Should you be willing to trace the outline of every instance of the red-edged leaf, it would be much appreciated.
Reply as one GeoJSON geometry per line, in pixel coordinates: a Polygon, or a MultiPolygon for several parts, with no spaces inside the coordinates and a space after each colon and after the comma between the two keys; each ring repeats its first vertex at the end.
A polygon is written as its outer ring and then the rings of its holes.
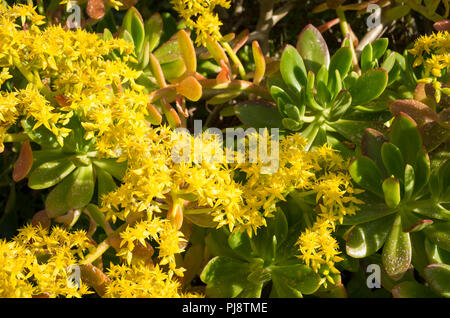
{"type": "Polygon", "coordinates": [[[31,168],[33,164],[33,155],[29,140],[24,142],[22,143],[21,148],[18,159],[16,161],[12,175],[13,181],[17,182],[25,178],[31,169],[31,168]]]}

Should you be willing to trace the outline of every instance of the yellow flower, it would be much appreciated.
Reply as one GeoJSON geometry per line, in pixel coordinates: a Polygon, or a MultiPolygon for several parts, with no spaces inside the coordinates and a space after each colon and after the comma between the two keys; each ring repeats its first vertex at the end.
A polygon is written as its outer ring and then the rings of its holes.
{"type": "Polygon", "coordinates": [[[197,37],[196,42],[197,45],[206,45],[207,38],[210,37],[214,40],[219,41],[223,38],[220,32],[220,27],[222,24],[214,10],[217,5],[226,8],[230,7],[230,0],[170,0],[175,9],[186,22],[189,27],[195,29],[197,37]]]}

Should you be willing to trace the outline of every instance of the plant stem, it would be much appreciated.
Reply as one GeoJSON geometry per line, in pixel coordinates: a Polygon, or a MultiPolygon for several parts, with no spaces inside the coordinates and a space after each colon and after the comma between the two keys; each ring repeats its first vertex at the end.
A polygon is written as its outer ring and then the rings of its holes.
{"type": "Polygon", "coordinates": [[[142,216],[139,216],[139,217],[128,220],[118,228],[110,235],[98,245],[94,251],[87,255],[85,259],[80,262],[80,265],[87,264],[89,264],[93,262],[98,258],[102,256],[102,254],[106,252],[111,245],[111,239],[119,237],[120,232],[124,230],[128,225],[132,224],[142,218],[142,216]]]}
{"type": "Polygon", "coordinates": [[[21,133],[15,133],[5,134],[4,138],[4,142],[20,142],[29,140],[29,138],[27,134],[23,132],[21,133]]]}
{"type": "Polygon", "coordinates": [[[342,34],[343,32],[344,39],[349,38],[350,48],[352,52],[353,60],[353,64],[355,71],[360,75],[361,71],[359,67],[357,57],[351,36],[351,33],[350,28],[345,15],[344,11],[340,5],[337,9],[336,7],[336,13],[339,18],[339,22],[341,30],[342,34]]]}
{"type": "Polygon", "coordinates": [[[206,208],[198,208],[188,209],[184,209],[184,214],[193,215],[198,214],[202,214],[209,213],[215,209],[215,208],[208,207],[206,208]]]}
{"type": "Polygon", "coordinates": [[[242,79],[245,79],[246,77],[246,73],[244,68],[239,58],[229,44],[230,43],[223,41],[225,42],[221,42],[222,45],[230,57],[233,62],[237,65],[239,73],[242,79]]]}

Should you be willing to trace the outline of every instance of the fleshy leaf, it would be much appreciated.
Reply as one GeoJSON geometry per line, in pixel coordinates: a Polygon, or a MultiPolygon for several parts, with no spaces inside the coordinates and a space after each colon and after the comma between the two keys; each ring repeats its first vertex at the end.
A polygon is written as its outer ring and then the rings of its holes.
{"type": "Polygon", "coordinates": [[[369,70],[361,75],[356,81],[349,89],[352,96],[353,102],[352,100],[353,105],[363,105],[368,103],[381,95],[384,91],[387,85],[388,81],[388,73],[383,69],[379,68],[369,70]]]}
{"type": "Polygon", "coordinates": [[[187,33],[184,30],[180,30],[177,34],[177,36],[180,48],[180,52],[186,66],[188,76],[189,75],[193,75],[196,73],[197,67],[197,59],[194,44],[187,33]]]}
{"type": "Polygon", "coordinates": [[[193,76],[189,76],[180,83],[177,86],[177,92],[188,99],[192,101],[197,101],[201,98],[202,94],[202,87],[200,83],[193,76]]]}
{"type": "Polygon", "coordinates": [[[382,174],[380,170],[376,165],[373,160],[365,156],[361,156],[352,161],[349,167],[349,171],[351,176],[356,183],[362,187],[374,193],[383,198],[382,181],[382,174]]]}
{"type": "Polygon", "coordinates": [[[12,175],[13,181],[17,182],[23,179],[27,176],[33,165],[33,153],[29,141],[26,141],[22,143],[19,155],[15,163],[14,168],[12,175]]]}
{"type": "Polygon", "coordinates": [[[382,185],[382,187],[384,194],[386,205],[391,208],[394,208],[398,206],[401,200],[400,191],[400,184],[398,179],[393,177],[388,177],[390,178],[385,179],[382,185]]]}
{"type": "Polygon", "coordinates": [[[266,127],[273,128],[282,128],[282,118],[277,108],[271,104],[267,102],[261,101],[247,101],[237,104],[235,107],[235,111],[237,116],[245,125],[256,128],[262,128],[266,127]]]}
{"type": "Polygon", "coordinates": [[[442,221],[438,222],[434,222],[431,226],[429,226],[423,230],[425,234],[428,238],[431,241],[435,243],[441,248],[447,251],[450,251],[450,222],[447,222],[442,221]]]}
{"type": "Polygon", "coordinates": [[[427,287],[414,281],[406,281],[397,285],[392,289],[392,293],[394,298],[436,298],[437,296],[434,291],[427,287]]]}
{"type": "Polygon", "coordinates": [[[138,56],[142,49],[144,44],[145,36],[145,32],[144,25],[142,17],[135,7],[131,7],[127,12],[123,20],[123,28],[132,36],[135,47],[135,51],[138,56]]]}
{"type": "Polygon", "coordinates": [[[237,297],[246,289],[257,287],[246,278],[250,273],[250,264],[226,257],[215,257],[209,261],[201,273],[200,277],[203,282],[207,284],[206,289],[207,295],[211,297],[224,298],[237,297]]]}
{"type": "Polygon", "coordinates": [[[146,38],[149,44],[149,48],[150,52],[153,52],[154,50],[159,44],[163,29],[163,21],[160,14],[159,13],[155,13],[146,21],[144,25],[146,38]]]}
{"type": "Polygon", "coordinates": [[[271,268],[273,287],[276,291],[278,297],[286,297],[290,298],[295,297],[301,297],[302,294],[312,294],[320,287],[320,277],[308,266],[301,264],[294,264],[296,265],[278,266],[274,266],[271,268]]]}
{"type": "Polygon", "coordinates": [[[368,128],[364,132],[361,142],[361,153],[366,156],[372,159],[383,172],[385,172],[385,166],[384,168],[381,152],[382,147],[385,142],[389,140],[380,132],[374,129],[368,128]]]}
{"type": "Polygon", "coordinates": [[[352,65],[352,52],[350,48],[348,47],[343,47],[338,49],[332,57],[330,61],[329,70],[328,68],[329,74],[335,74],[335,70],[338,70],[341,78],[345,78],[348,73],[351,69],[352,65]]]}
{"type": "Polygon", "coordinates": [[[288,45],[284,51],[281,58],[280,67],[280,71],[284,81],[292,90],[298,94],[302,91],[302,87],[306,87],[307,79],[307,73],[306,68],[304,62],[302,58],[296,49],[292,46],[288,45]]]}
{"type": "Polygon", "coordinates": [[[266,68],[266,64],[264,56],[262,51],[257,41],[253,41],[252,44],[252,50],[253,56],[255,63],[255,71],[253,79],[254,84],[258,85],[261,81],[264,76],[266,68]]]}
{"type": "Polygon", "coordinates": [[[317,74],[320,68],[324,65],[328,68],[330,61],[330,57],[327,45],[319,30],[316,29],[313,25],[309,24],[303,29],[299,35],[296,47],[298,51],[302,57],[305,63],[306,69],[313,72],[317,74]]]}
{"type": "Polygon", "coordinates": [[[401,180],[404,180],[404,176],[405,164],[402,153],[398,147],[391,143],[385,142],[381,148],[381,156],[384,166],[389,174],[392,175],[401,180]]]}
{"type": "Polygon", "coordinates": [[[402,231],[401,216],[399,215],[394,222],[389,235],[384,246],[382,256],[382,261],[384,268],[389,276],[395,280],[397,280],[402,277],[404,273],[408,270],[411,264],[412,252],[411,240],[409,234],[402,231]]]}
{"type": "Polygon", "coordinates": [[[30,175],[28,181],[28,186],[31,188],[36,190],[48,188],[58,183],[70,174],[76,167],[70,160],[64,160],[60,160],[47,162],[34,169],[30,175]]]}
{"type": "Polygon", "coordinates": [[[81,208],[89,204],[93,196],[95,183],[93,173],[93,168],[91,165],[80,167],[73,172],[75,179],[71,186],[70,190],[67,194],[65,199],[67,203],[71,209],[76,209],[81,208]]]}
{"type": "Polygon", "coordinates": [[[405,114],[401,112],[394,120],[391,126],[391,130],[389,136],[389,138],[393,144],[395,144],[400,150],[406,163],[412,164],[416,161],[417,154],[422,147],[422,140],[419,132],[417,128],[416,124],[412,118],[405,114]]]}
{"type": "Polygon", "coordinates": [[[425,277],[427,281],[433,289],[441,295],[448,298],[450,297],[450,265],[444,264],[432,264],[427,266],[424,271],[425,277]]]}
{"type": "Polygon", "coordinates": [[[393,223],[395,216],[391,215],[370,222],[359,224],[352,229],[347,238],[346,247],[346,251],[349,256],[356,258],[363,258],[373,254],[379,250],[383,245],[389,233],[392,222],[393,223]]]}

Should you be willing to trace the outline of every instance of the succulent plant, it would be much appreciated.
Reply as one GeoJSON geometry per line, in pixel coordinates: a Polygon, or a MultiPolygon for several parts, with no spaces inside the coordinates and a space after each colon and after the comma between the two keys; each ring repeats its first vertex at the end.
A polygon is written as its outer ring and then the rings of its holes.
{"type": "Polygon", "coordinates": [[[207,248],[214,257],[205,266],[200,276],[203,282],[207,284],[206,291],[211,297],[260,297],[263,289],[271,281],[270,297],[301,297],[316,292],[320,285],[320,277],[309,267],[301,263],[295,256],[297,251],[295,244],[299,234],[304,226],[303,222],[290,222],[281,209],[268,222],[267,227],[260,229],[256,235],[251,238],[245,233],[235,232],[231,235],[225,228],[218,231],[210,231],[205,240],[207,248]]]}
{"type": "Polygon", "coordinates": [[[426,258],[418,254],[423,252],[425,239],[440,249],[450,251],[450,241],[448,235],[450,227],[450,213],[448,204],[450,200],[449,173],[450,161],[446,160],[432,170],[430,160],[416,123],[410,116],[400,112],[393,121],[387,137],[375,130],[367,129],[362,138],[362,155],[354,158],[349,167],[349,171],[354,181],[368,192],[366,208],[357,215],[344,218],[344,224],[351,226],[345,234],[347,254],[358,259],[372,255],[382,248],[382,264],[388,275],[396,280],[402,277],[412,264],[422,276],[427,265],[426,258]],[[375,200],[371,202],[371,198],[381,199],[384,203],[375,200]]]}
{"type": "Polygon", "coordinates": [[[66,213],[70,210],[81,209],[88,205],[96,192],[98,197],[97,201],[100,205],[102,195],[114,190],[117,186],[115,180],[121,180],[126,170],[126,162],[117,163],[115,159],[98,159],[94,145],[95,139],[85,140],[83,128],[75,115],[67,125],[73,130],[65,140],[63,148],[59,145],[54,135],[43,126],[33,130],[34,123],[31,118],[22,120],[22,127],[32,141],[40,145],[41,149],[32,151],[29,142],[23,146],[15,166],[12,178],[17,182],[28,176],[28,185],[31,189],[39,190],[53,187],[45,200],[45,211],[49,217],[54,218],[66,213]],[[97,191],[95,190],[97,183],[97,191]]]}

